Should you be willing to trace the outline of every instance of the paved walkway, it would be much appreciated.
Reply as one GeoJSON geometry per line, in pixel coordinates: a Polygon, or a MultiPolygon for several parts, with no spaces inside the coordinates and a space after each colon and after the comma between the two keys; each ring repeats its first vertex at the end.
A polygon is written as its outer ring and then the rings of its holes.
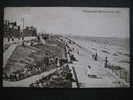
{"type": "Polygon", "coordinates": [[[35,75],[25,79],[18,81],[13,82],[9,81],[3,81],[3,87],[29,87],[30,84],[35,82],[37,80],[42,79],[40,78],[45,77],[53,73],[61,68],[60,66],[60,68],[56,68],[51,70],[47,72],[44,72],[38,75],[35,75]]]}
{"type": "Polygon", "coordinates": [[[3,69],[7,63],[7,62],[9,58],[12,54],[18,44],[14,44],[12,45],[4,52],[3,59],[4,57],[3,62],[3,69]]]}
{"type": "MultiPolygon", "coordinates": [[[[104,67],[102,63],[103,62],[97,62],[92,59],[91,56],[88,55],[87,52],[83,51],[85,50],[80,49],[80,53],[79,55],[75,52],[73,52],[75,57],[78,59],[78,62],[75,62],[71,65],[75,67],[75,69],[79,82],[80,84],[81,82],[81,88],[94,87],[120,87],[120,84],[116,83],[113,82],[118,82],[120,81],[121,83],[126,85],[129,86],[128,83],[127,83],[123,80],[121,79],[105,68],[104,67]],[[98,77],[96,78],[92,78],[88,77],[88,74],[92,75],[96,75],[98,77]],[[91,69],[88,68],[88,63],[91,67],[91,69]]],[[[76,49],[78,47],[74,47],[75,46],[69,44],[70,47],[73,47],[76,49]]]]}
{"type": "MultiPolygon", "coordinates": [[[[8,43],[7,38],[4,38],[4,44],[12,44],[24,41],[22,39],[18,40],[17,38],[13,39],[15,40],[13,41],[10,40],[8,43]]],[[[35,39],[37,37],[24,37],[24,40],[27,40],[25,41],[35,39]]]]}

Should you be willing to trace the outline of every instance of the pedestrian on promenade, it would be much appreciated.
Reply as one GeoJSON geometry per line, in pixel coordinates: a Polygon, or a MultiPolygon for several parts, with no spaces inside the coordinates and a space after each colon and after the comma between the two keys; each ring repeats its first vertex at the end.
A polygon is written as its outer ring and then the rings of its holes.
{"type": "Polygon", "coordinates": [[[95,61],[97,61],[97,52],[95,56],[95,61]]]}
{"type": "Polygon", "coordinates": [[[88,68],[91,69],[91,67],[92,66],[88,65],[88,68]]]}
{"type": "Polygon", "coordinates": [[[79,51],[77,53],[79,56],[79,51]]]}
{"type": "Polygon", "coordinates": [[[40,36],[37,36],[37,40],[40,41],[40,36]]]}
{"type": "Polygon", "coordinates": [[[107,68],[108,66],[108,60],[106,56],[105,59],[105,65],[104,63],[105,66],[103,67],[107,68]]]}
{"type": "Polygon", "coordinates": [[[24,36],[22,36],[22,40],[24,40],[24,36]]]}
{"type": "Polygon", "coordinates": [[[14,38],[12,36],[12,41],[14,41],[14,38]]]}
{"type": "Polygon", "coordinates": [[[22,42],[22,46],[25,46],[24,41],[22,42]]]}

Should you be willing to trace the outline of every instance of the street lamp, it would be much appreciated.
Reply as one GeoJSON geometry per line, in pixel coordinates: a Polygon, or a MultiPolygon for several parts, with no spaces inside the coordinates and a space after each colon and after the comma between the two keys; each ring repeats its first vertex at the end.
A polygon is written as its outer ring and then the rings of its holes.
{"type": "Polygon", "coordinates": [[[24,17],[21,18],[22,24],[22,28],[21,35],[23,41],[24,29],[24,17]]]}
{"type": "Polygon", "coordinates": [[[24,20],[25,22],[24,18],[28,17],[28,15],[24,15],[22,18],[22,40],[24,40],[24,23],[25,25],[24,20]]]}

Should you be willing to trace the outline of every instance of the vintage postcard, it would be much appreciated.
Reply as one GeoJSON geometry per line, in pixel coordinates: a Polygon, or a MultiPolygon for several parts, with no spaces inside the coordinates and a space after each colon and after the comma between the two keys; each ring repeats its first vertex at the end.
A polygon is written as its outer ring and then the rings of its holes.
{"type": "Polygon", "coordinates": [[[113,88],[130,87],[130,46],[129,42],[130,38],[129,31],[129,8],[118,8],[96,7],[5,7],[4,10],[4,24],[3,47],[3,73],[2,77],[3,87],[21,87],[44,88],[109,88],[113,88]]]}

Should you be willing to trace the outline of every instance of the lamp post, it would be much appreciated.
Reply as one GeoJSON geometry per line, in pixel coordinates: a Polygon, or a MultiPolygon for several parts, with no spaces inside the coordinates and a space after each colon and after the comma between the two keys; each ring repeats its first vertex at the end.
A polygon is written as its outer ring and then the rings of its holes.
{"type": "Polygon", "coordinates": [[[23,38],[24,34],[24,16],[22,19],[23,26],[22,27],[22,40],[24,40],[24,36],[23,38]]]}
{"type": "Polygon", "coordinates": [[[29,16],[26,14],[22,16],[22,40],[24,40],[24,32],[25,22],[25,18],[27,18],[29,16]]]}

